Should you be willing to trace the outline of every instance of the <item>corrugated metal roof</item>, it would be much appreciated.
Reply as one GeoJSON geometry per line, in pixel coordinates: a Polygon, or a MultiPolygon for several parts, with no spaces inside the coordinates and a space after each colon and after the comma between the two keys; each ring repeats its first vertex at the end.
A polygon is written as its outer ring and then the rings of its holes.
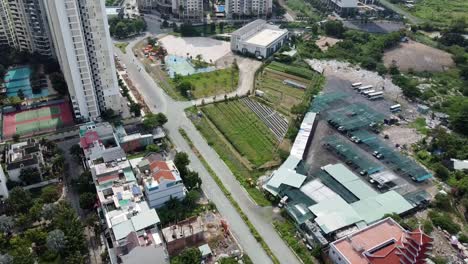
{"type": "Polygon", "coordinates": [[[354,224],[362,220],[362,219],[356,212],[351,205],[350,205],[344,200],[339,196],[338,196],[325,200],[320,203],[313,205],[309,207],[310,211],[317,217],[313,220],[319,225],[323,232],[327,234],[337,230],[354,224]]]}
{"type": "Polygon", "coordinates": [[[144,211],[135,216],[134,215],[131,219],[135,231],[139,231],[152,225],[157,225],[160,221],[160,219],[158,215],[155,210],[156,209],[152,209],[150,210],[144,211]]]}
{"type": "Polygon", "coordinates": [[[367,224],[370,224],[382,218],[386,214],[396,213],[399,214],[406,212],[414,207],[401,195],[394,191],[388,191],[388,192],[363,200],[353,203],[352,206],[356,212],[360,215],[367,224]]]}
{"type": "Polygon", "coordinates": [[[299,188],[305,180],[306,176],[296,173],[295,169],[298,164],[301,160],[293,156],[289,156],[287,160],[282,164],[280,168],[273,173],[273,175],[267,183],[266,185],[274,188],[278,188],[282,184],[283,184],[297,188],[299,188]]]}
{"type": "Polygon", "coordinates": [[[324,170],[337,181],[341,184],[352,193],[360,200],[364,199],[378,195],[378,193],[374,190],[351,171],[342,164],[337,164],[333,165],[327,165],[321,168],[324,170]]]}
{"type": "Polygon", "coordinates": [[[302,159],[310,136],[312,131],[316,116],[316,113],[310,112],[308,112],[305,116],[301,124],[300,128],[290,152],[291,155],[299,159],[302,159]]]}
{"type": "Polygon", "coordinates": [[[124,238],[130,233],[134,231],[134,227],[131,220],[127,220],[125,221],[113,226],[112,228],[115,238],[117,241],[124,238]]]}

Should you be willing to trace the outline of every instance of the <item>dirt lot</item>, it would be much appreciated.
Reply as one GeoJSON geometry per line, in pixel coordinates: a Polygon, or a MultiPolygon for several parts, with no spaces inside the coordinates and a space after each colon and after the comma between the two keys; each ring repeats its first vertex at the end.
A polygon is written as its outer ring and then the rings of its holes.
{"type": "Polygon", "coordinates": [[[215,39],[200,37],[177,37],[169,35],[159,39],[162,44],[167,50],[168,54],[186,57],[188,52],[193,57],[199,54],[201,54],[204,60],[208,62],[216,62],[217,60],[230,53],[230,46],[229,42],[216,40],[215,39]]]}
{"type": "Polygon", "coordinates": [[[405,71],[412,69],[415,71],[442,71],[454,65],[451,54],[411,40],[406,43],[402,43],[397,47],[385,52],[383,58],[385,66],[387,67],[391,66],[394,61],[401,70],[405,71]]]}
{"type": "Polygon", "coordinates": [[[388,135],[389,135],[389,140],[394,147],[397,143],[401,146],[405,145],[410,146],[415,143],[422,139],[423,136],[417,133],[416,129],[402,126],[392,126],[387,128],[381,133],[388,135]]]}
{"type": "Polygon", "coordinates": [[[328,48],[333,46],[337,43],[343,40],[331,37],[321,36],[315,43],[322,51],[326,51],[328,48]]]}

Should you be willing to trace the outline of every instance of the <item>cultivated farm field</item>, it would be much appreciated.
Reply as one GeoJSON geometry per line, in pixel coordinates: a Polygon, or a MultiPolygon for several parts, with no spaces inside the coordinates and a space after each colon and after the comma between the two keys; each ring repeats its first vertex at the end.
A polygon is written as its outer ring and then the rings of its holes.
{"type": "Polygon", "coordinates": [[[291,116],[290,112],[292,107],[301,103],[305,100],[308,100],[306,92],[310,89],[319,81],[320,76],[305,66],[286,65],[281,63],[273,62],[264,69],[263,72],[258,75],[256,81],[256,89],[263,91],[265,94],[262,99],[273,108],[285,115],[291,116]],[[290,80],[305,86],[307,89],[296,88],[284,83],[284,80],[290,80]]]}
{"type": "Polygon", "coordinates": [[[266,125],[242,102],[237,101],[230,101],[217,103],[205,106],[201,108],[203,112],[222,133],[238,152],[256,166],[260,166],[269,161],[273,160],[277,140],[266,125]]]}

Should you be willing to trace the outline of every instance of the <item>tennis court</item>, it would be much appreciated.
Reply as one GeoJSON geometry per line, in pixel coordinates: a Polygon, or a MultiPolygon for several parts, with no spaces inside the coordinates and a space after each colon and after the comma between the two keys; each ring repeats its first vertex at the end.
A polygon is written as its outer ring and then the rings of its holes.
{"type": "Polygon", "coordinates": [[[32,135],[41,133],[54,131],[60,128],[73,124],[73,117],[68,102],[63,102],[47,106],[43,106],[38,108],[3,114],[3,138],[10,138],[17,133],[21,136],[32,135]]]}
{"type": "Polygon", "coordinates": [[[33,110],[17,113],[15,117],[16,118],[16,122],[21,122],[38,118],[56,115],[61,113],[60,112],[60,108],[56,106],[52,106],[52,107],[48,108],[50,107],[41,108],[33,110]]]}

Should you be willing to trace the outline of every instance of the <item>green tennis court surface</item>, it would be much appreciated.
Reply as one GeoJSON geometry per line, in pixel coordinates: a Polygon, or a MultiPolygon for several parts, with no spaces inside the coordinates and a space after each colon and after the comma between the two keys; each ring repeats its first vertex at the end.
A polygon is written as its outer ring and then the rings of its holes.
{"type": "Polygon", "coordinates": [[[20,122],[37,119],[38,118],[50,116],[58,114],[60,114],[60,108],[55,106],[48,108],[42,108],[35,110],[22,112],[15,115],[16,122],[20,122]]]}
{"type": "Polygon", "coordinates": [[[22,124],[17,124],[16,127],[16,133],[23,135],[35,132],[42,130],[54,129],[59,127],[62,126],[63,122],[58,118],[51,118],[53,119],[43,120],[22,124]]]}

